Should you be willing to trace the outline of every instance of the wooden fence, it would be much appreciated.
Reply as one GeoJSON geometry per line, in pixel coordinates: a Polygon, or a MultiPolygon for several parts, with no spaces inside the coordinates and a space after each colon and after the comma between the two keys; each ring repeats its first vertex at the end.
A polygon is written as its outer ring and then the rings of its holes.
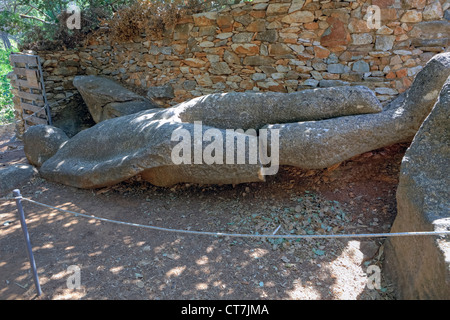
{"type": "Polygon", "coordinates": [[[19,104],[16,108],[19,112],[19,120],[23,120],[24,129],[26,130],[29,126],[40,124],[51,124],[51,116],[46,96],[45,87],[41,65],[40,57],[36,55],[18,54],[10,54],[10,61],[13,68],[15,93],[19,104]]]}

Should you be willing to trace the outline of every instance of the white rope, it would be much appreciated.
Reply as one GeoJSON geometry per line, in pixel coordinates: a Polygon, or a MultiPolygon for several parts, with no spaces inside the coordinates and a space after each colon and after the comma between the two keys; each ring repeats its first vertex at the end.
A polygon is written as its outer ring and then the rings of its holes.
{"type": "Polygon", "coordinates": [[[274,235],[279,228],[272,234],[249,234],[229,233],[213,232],[195,231],[179,229],[175,229],[160,227],[149,225],[145,225],[103,218],[76,212],[59,208],[45,204],[43,204],[33,200],[21,197],[14,198],[16,199],[21,199],[31,203],[74,215],[106,222],[155,230],[168,232],[189,234],[228,237],[253,238],[273,238],[296,239],[326,239],[349,238],[372,238],[389,237],[412,236],[427,236],[446,235],[450,235],[450,231],[433,231],[411,232],[383,233],[355,234],[343,234],[313,235],[274,235]]]}

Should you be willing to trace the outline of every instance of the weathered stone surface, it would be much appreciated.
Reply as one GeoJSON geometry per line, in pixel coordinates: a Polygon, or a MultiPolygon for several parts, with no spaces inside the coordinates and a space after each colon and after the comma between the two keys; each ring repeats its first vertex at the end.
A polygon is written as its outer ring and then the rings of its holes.
{"type": "MultiPolygon", "coordinates": [[[[371,150],[411,139],[435,102],[440,88],[450,74],[450,53],[435,56],[417,76],[410,90],[389,104],[381,113],[346,116],[341,115],[380,111],[372,91],[366,88],[348,87],[306,90],[289,94],[279,94],[235,93],[210,95],[192,100],[174,107],[158,111],[151,110],[102,122],[87,130],[82,131],[69,141],[52,157],[43,163],[40,171],[42,176],[50,180],[82,188],[93,188],[114,184],[138,174],[156,185],[168,185],[179,182],[210,183],[235,183],[261,180],[261,166],[259,162],[236,165],[214,163],[213,167],[201,161],[196,164],[195,155],[189,153],[188,161],[177,165],[173,160],[173,148],[180,142],[180,137],[173,139],[173,133],[177,130],[182,130],[195,139],[187,141],[188,150],[194,150],[201,140],[203,151],[208,139],[196,138],[195,121],[202,121],[202,132],[213,128],[225,142],[227,129],[267,128],[269,132],[269,139],[260,143],[271,141],[270,133],[279,128],[279,164],[292,165],[304,168],[324,168],[371,150]],[[307,121],[329,118],[319,121],[307,121]]],[[[219,147],[221,156],[225,154],[222,143],[219,147]]]]}
{"type": "Polygon", "coordinates": [[[67,103],[57,109],[57,113],[52,110],[52,125],[63,130],[69,138],[75,135],[86,128],[90,127],[95,124],[95,123],[81,95],[77,92],[67,103]]]}
{"type": "Polygon", "coordinates": [[[224,54],[224,60],[229,64],[240,64],[240,58],[234,53],[229,51],[225,51],[224,54]]]}
{"type": "Polygon", "coordinates": [[[339,74],[346,73],[350,70],[349,69],[346,65],[345,67],[343,64],[336,63],[338,64],[329,64],[327,69],[329,73],[339,74]]]}
{"type": "MultiPolygon", "coordinates": [[[[44,178],[61,183],[81,188],[93,188],[114,184],[138,174],[152,183],[159,185],[169,185],[179,182],[208,183],[236,183],[262,180],[261,167],[258,156],[255,163],[247,162],[242,165],[228,164],[224,160],[211,166],[205,163],[195,163],[195,154],[189,163],[174,164],[171,152],[178,141],[172,141],[172,135],[177,130],[188,132],[193,139],[188,144],[189,150],[196,149],[195,123],[202,122],[203,131],[214,128],[225,142],[227,133],[225,129],[257,129],[269,122],[279,122],[309,120],[317,120],[345,115],[381,111],[381,106],[371,90],[364,87],[344,87],[293,92],[289,94],[273,93],[258,94],[253,92],[241,93],[214,94],[194,99],[171,108],[160,110],[155,109],[104,121],[89,129],[82,131],[69,141],[52,157],[43,163],[40,172],[44,178]]],[[[235,144],[235,154],[242,147],[235,144]]],[[[226,157],[226,150],[220,149],[221,153],[226,157]]],[[[248,135],[244,133],[245,138],[250,139],[248,135]]]]}
{"type": "MultiPolygon", "coordinates": [[[[80,188],[96,188],[114,184],[139,174],[155,185],[166,186],[181,182],[187,182],[209,184],[219,184],[224,183],[233,184],[263,180],[260,162],[251,165],[247,151],[245,164],[227,164],[225,159],[226,153],[223,149],[223,164],[207,164],[203,162],[195,164],[195,152],[199,140],[196,135],[194,124],[177,121],[172,109],[165,109],[157,112],[147,111],[104,121],[91,128],[81,132],[73,138],[50,159],[45,162],[39,171],[45,179],[80,188]],[[172,160],[172,149],[179,144],[179,140],[172,141],[172,136],[176,130],[187,132],[193,139],[186,144],[195,151],[189,156],[190,163],[175,164],[172,160]]],[[[216,130],[225,142],[226,140],[226,130],[216,130]]],[[[201,150],[205,150],[207,142],[203,140],[200,144],[201,150]]],[[[235,143],[235,155],[242,145],[235,143]]],[[[201,135],[210,127],[202,126],[201,135]]],[[[243,134],[243,144],[250,137],[243,134]]]]}
{"type": "Polygon", "coordinates": [[[373,39],[372,35],[369,33],[362,33],[360,34],[352,34],[352,44],[357,45],[364,45],[372,43],[373,39]]]}
{"type": "MultiPolygon", "coordinates": [[[[443,172],[450,167],[449,129],[450,125],[450,76],[441,90],[439,98],[428,117],[424,121],[403,158],[397,192],[397,215],[390,232],[427,231],[441,231],[450,230],[450,213],[448,209],[450,205],[450,177],[443,172]]],[[[395,238],[388,238],[385,249],[385,269],[390,278],[397,284],[397,290],[400,299],[418,299],[447,300],[450,296],[450,240],[443,237],[436,237],[395,238]]]]}
{"type": "MultiPolygon", "coordinates": [[[[138,104],[141,108],[146,109],[158,108],[159,107],[149,100],[125,88],[112,80],[106,78],[95,76],[76,76],[73,81],[74,86],[76,87],[81,94],[95,122],[99,122],[108,119],[108,113],[104,112],[108,104],[115,103],[114,107],[117,111],[117,103],[127,103],[127,106],[133,106],[132,102],[138,102],[138,104]]],[[[119,108],[123,113],[120,115],[125,115],[137,109],[132,107],[129,112],[128,108],[123,107],[119,108]]]]}
{"type": "Polygon", "coordinates": [[[279,123],[318,120],[355,114],[380,112],[382,108],[378,100],[369,88],[358,86],[349,87],[313,89],[289,93],[269,92],[265,93],[249,92],[242,93],[238,92],[213,94],[196,98],[178,105],[172,108],[183,122],[203,121],[203,124],[213,127],[228,129],[247,129],[251,128],[258,129],[268,123],[279,123]]]}
{"type": "Polygon", "coordinates": [[[251,23],[247,26],[246,30],[252,32],[261,32],[266,30],[266,22],[264,19],[260,19],[251,23]]]}
{"type": "Polygon", "coordinates": [[[327,47],[333,47],[341,45],[347,45],[350,41],[350,35],[347,30],[343,22],[337,18],[329,17],[327,20],[327,22],[330,26],[323,34],[320,40],[320,45],[327,47]]]}
{"type": "MultiPolygon", "coordinates": [[[[170,99],[174,98],[174,92],[173,87],[169,84],[167,84],[167,85],[155,87],[151,87],[147,92],[147,97],[150,99],[170,99]]],[[[141,111],[143,110],[138,110],[141,111]]]]}
{"type": "Polygon", "coordinates": [[[372,5],[375,5],[381,8],[387,8],[389,6],[394,4],[395,0],[372,0],[372,5]]]}
{"type": "Polygon", "coordinates": [[[243,33],[238,33],[233,36],[232,39],[234,43],[249,43],[251,40],[254,34],[255,33],[247,32],[241,32],[243,33]]]}
{"type": "Polygon", "coordinates": [[[375,46],[375,50],[386,51],[391,50],[394,44],[395,38],[395,36],[385,35],[377,35],[376,38],[375,46]]]}
{"type": "Polygon", "coordinates": [[[359,73],[363,73],[368,72],[370,71],[370,67],[368,63],[360,60],[361,61],[356,61],[352,66],[352,70],[359,73]]]}
{"type": "Polygon", "coordinates": [[[409,8],[423,9],[425,6],[427,2],[427,0],[407,0],[406,3],[411,7],[409,8]]]}
{"type": "Polygon", "coordinates": [[[411,141],[421,124],[432,108],[442,86],[450,74],[450,53],[435,55],[417,75],[411,87],[406,94],[401,95],[387,106],[379,113],[348,116],[313,122],[303,122],[268,125],[262,128],[273,129],[279,129],[280,149],[279,159],[281,165],[289,165],[311,169],[318,169],[328,167],[365,152],[397,143],[411,141]]]}
{"type": "Polygon", "coordinates": [[[224,74],[231,74],[232,72],[232,71],[226,62],[219,62],[212,64],[210,71],[213,74],[221,75],[224,74]]]}
{"type": "Polygon", "coordinates": [[[286,16],[281,20],[282,22],[291,24],[294,23],[306,23],[314,21],[314,14],[308,11],[296,11],[286,16]]]}
{"type": "Polygon", "coordinates": [[[37,175],[37,171],[33,166],[25,164],[17,164],[4,167],[0,167],[0,196],[5,196],[14,189],[21,187],[37,175]]]}
{"type": "Polygon", "coordinates": [[[440,4],[439,0],[435,0],[425,7],[423,13],[423,20],[428,21],[433,20],[437,20],[441,19],[444,15],[441,4],[440,4]]]}
{"type": "Polygon", "coordinates": [[[183,62],[189,66],[199,68],[203,67],[206,63],[206,61],[200,59],[194,58],[188,58],[183,61],[183,62]]]}
{"type": "Polygon", "coordinates": [[[191,31],[193,27],[193,25],[191,24],[179,24],[175,26],[174,31],[174,40],[185,40],[189,38],[189,34],[191,31]]]}
{"type": "Polygon", "coordinates": [[[319,86],[323,88],[333,87],[344,86],[350,85],[350,83],[346,81],[338,80],[331,80],[323,79],[319,81],[319,86]]]}
{"type": "MultiPolygon", "coordinates": [[[[377,87],[372,81],[381,82],[393,81],[390,85],[402,92],[410,86],[414,72],[408,72],[409,68],[425,64],[434,53],[447,51],[450,41],[448,0],[408,0],[401,3],[395,0],[343,1],[268,0],[244,2],[217,10],[182,17],[176,26],[164,31],[161,38],[138,37],[126,43],[114,43],[109,34],[95,35],[85,47],[55,52],[39,52],[43,64],[48,98],[50,103],[77,92],[72,85],[74,75],[104,75],[120,83],[126,83],[127,87],[148,88],[170,82],[175,88],[174,98],[156,102],[167,107],[192,98],[213,92],[234,90],[241,91],[258,89],[264,91],[296,88],[295,80],[303,81],[312,76],[317,81],[325,80],[324,84],[331,85],[333,80],[338,84],[354,83],[377,87]],[[360,60],[370,64],[369,72],[376,72],[361,79],[339,76],[346,73],[328,74],[328,64],[341,63],[351,67],[352,63],[360,60]],[[276,74],[277,79],[272,79],[260,85],[249,81],[253,72],[261,72],[259,66],[274,67],[287,64],[299,75],[276,74]],[[379,29],[368,23],[369,5],[378,5],[381,10],[381,24],[379,29]],[[410,58],[402,57],[398,63],[391,64],[387,60],[395,57],[398,50],[410,51],[410,58]],[[188,90],[183,87],[183,81],[192,81],[199,78],[198,87],[188,90]],[[223,81],[215,75],[227,75],[243,77],[240,81],[223,81]],[[218,62],[227,62],[232,72],[220,67],[217,74],[214,64],[218,62]],[[294,69],[301,66],[313,67],[317,73],[298,71],[294,69]],[[269,55],[270,44],[272,49],[283,49],[284,54],[269,55]],[[326,59],[333,54],[339,56],[339,61],[331,62],[326,59]],[[397,79],[396,72],[400,70],[403,76],[397,79]],[[245,58],[258,55],[266,58],[245,58]],[[313,66],[322,65],[319,70],[313,66]],[[289,53],[285,45],[292,49],[289,53]]],[[[67,108],[54,107],[52,113],[57,117],[64,111],[64,124],[55,121],[55,126],[69,128],[72,135],[93,124],[90,119],[70,128],[70,119],[85,119],[83,112],[88,115],[87,107],[72,100],[67,108]]],[[[366,64],[355,64],[360,70],[367,70],[366,64]]]]}
{"type": "Polygon", "coordinates": [[[423,22],[415,24],[413,28],[410,32],[411,37],[416,38],[413,40],[419,40],[423,39],[427,40],[444,38],[448,38],[450,33],[450,22],[444,20],[440,21],[431,21],[423,22]]]}
{"type": "Polygon", "coordinates": [[[274,64],[275,60],[270,57],[262,56],[254,55],[256,56],[248,56],[244,58],[243,63],[244,65],[257,66],[268,66],[274,64]]]}
{"type": "Polygon", "coordinates": [[[292,53],[292,50],[285,44],[279,43],[277,44],[273,44],[269,45],[269,54],[272,55],[286,55],[292,53]]]}
{"type": "Polygon", "coordinates": [[[292,0],[292,3],[289,9],[288,13],[291,13],[302,9],[304,5],[305,1],[306,0],[292,0]]]}
{"type": "Polygon", "coordinates": [[[272,15],[283,14],[287,13],[291,5],[292,4],[286,3],[270,3],[267,9],[267,15],[272,15]]]}
{"type": "Polygon", "coordinates": [[[412,23],[416,23],[422,21],[422,13],[416,10],[407,10],[402,16],[400,20],[402,22],[412,23]]]}
{"type": "Polygon", "coordinates": [[[268,30],[261,32],[257,33],[256,40],[259,40],[268,42],[273,43],[277,41],[278,39],[278,34],[276,30],[274,29],[270,30],[268,30]]]}
{"type": "Polygon", "coordinates": [[[28,128],[23,135],[24,151],[29,163],[36,167],[40,167],[43,163],[54,155],[69,139],[63,130],[49,125],[36,125],[28,128]]]}
{"type": "MultiPolygon", "coordinates": [[[[146,110],[152,110],[154,113],[160,109],[157,107],[150,109],[148,107],[148,102],[144,101],[131,101],[129,102],[119,102],[121,103],[114,102],[107,104],[103,109],[103,113],[102,115],[103,119],[110,119],[127,115],[132,114],[146,110]]],[[[157,100],[159,99],[154,99],[157,100]]]]}
{"type": "Polygon", "coordinates": [[[257,45],[253,44],[249,44],[248,43],[244,44],[232,44],[231,46],[232,50],[238,54],[253,55],[255,55],[259,53],[260,49],[257,45]]]}
{"type": "Polygon", "coordinates": [[[193,16],[194,22],[196,26],[209,26],[213,24],[215,20],[217,20],[218,15],[217,12],[205,12],[203,13],[194,14],[193,16]]]}

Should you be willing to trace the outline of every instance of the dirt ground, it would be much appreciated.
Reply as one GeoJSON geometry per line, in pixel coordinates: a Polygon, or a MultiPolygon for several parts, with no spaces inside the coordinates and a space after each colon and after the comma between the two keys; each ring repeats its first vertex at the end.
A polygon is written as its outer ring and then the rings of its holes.
{"type": "MultiPolygon", "coordinates": [[[[43,294],[37,298],[14,200],[0,200],[0,300],[56,300],[60,299],[109,300],[115,299],[188,300],[297,300],[378,300],[395,299],[395,288],[383,276],[383,238],[301,240],[237,238],[172,233],[110,223],[63,213],[24,201],[24,207],[43,294]],[[367,284],[372,275],[367,269],[374,264],[381,269],[381,288],[370,289],[367,284]],[[71,289],[69,284],[78,276],[80,288],[71,289]],[[72,271],[77,265],[79,272],[72,271]]],[[[388,232],[396,214],[395,195],[401,159],[408,145],[401,144],[363,154],[326,170],[302,170],[290,167],[281,167],[277,176],[268,176],[266,182],[237,185],[209,186],[181,184],[171,188],[159,188],[142,181],[138,177],[111,187],[95,190],[81,190],[48,182],[38,177],[20,187],[23,197],[64,209],[110,219],[177,229],[217,232],[270,234],[277,230],[277,234],[370,233],[388,232]]],[[[0,165],[25,162],[22,143],[5,134],[0,139],[0,165]]]]}

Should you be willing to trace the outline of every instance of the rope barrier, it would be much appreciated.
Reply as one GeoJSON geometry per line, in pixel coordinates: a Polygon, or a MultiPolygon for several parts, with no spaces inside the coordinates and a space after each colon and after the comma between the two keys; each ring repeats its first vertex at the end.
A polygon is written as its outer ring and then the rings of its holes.
{"type": "Polygon", "coordinates": [[[271,234],[248,234],[230,233],[214,232],[196,231],[180,229],[174,229],[134,223],[103,218],[63,209],[42,203],[27,198],[17,197],[13,199],[20,199],[41,206],[56,210],[64,213],[68,213],[73,215],[105,222],[123,225],[143,228],[167,232],[187,234],[228,237],[251,238],[260,238],[307,239],[326,239],[359,238],[381,238],[390,237],[413,236],[425,236],[450,235],[450,231],[431,231],[409,232],[385,233],[346,234],[331,234],[321,235],[317,234],[309,235],[277,235],[275,234],[278,229],[271,234]]]}

